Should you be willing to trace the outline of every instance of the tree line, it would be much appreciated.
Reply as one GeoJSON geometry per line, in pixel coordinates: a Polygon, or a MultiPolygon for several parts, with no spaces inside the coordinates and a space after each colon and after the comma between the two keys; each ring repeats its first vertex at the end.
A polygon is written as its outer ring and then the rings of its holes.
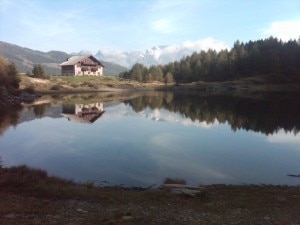
{"type": "Polygon", "coordinates": [[[261,132],[267,135],[277,133],[281,128],[286,132],[292,132],[296,135],[300,130],[300,117],[298,116],[300,108],[300,103],[297,96],[292,93],[276,93],[278,92],[266,93],[263,95],[259,94],[254,98],[247,96],[224,95],[220,94],[210,95],[193,93],[163,92],[159,92],[154,94],[144,95],[129,100],[125,100],[124,103],[130,105],[135,112],[140,112],[148,108],[153,109],[167,109],[168,111],[180,114],[183,118],[189,118],[193,121],[205,122],[209,124],[217,121],[220,123],[228,123],[233,131],[241,129],[261,132]]]}
{"type": "Polygon", "coordinates": [[[120,73],[118,77],[126,79],[136,80],[140,82],[149,82],[156,81],[168,83],[173,83],[174,80],[173,75],[171,71],[164,71],[164,67],[160,65],[156,66],[154,65],[149,68],[148,68],[142,64],[138,63],[136,63],[132,68],[131,70],[120,73]]]}
{"type": "Polygon", "coordinates": [[[185,57],[178,61],[163,65],[152,66],[149,68],[137,63],[127,72],[119,74],[119,77],[146,82],[151,81],[163,81],[167,83],[175,82],[216,81],[222,81],[238,79],[248,77],[264,75],[270,77],[270,82],[292,82],[296,81],[300,82],[300,39],[284,42],[276,38],[270,37],[270,38],[254,41],[244,42],[236,41],[230,50],[225,49],[218,52],[211,49],[207,51],[195,52],[191,55],[185,57]]]}

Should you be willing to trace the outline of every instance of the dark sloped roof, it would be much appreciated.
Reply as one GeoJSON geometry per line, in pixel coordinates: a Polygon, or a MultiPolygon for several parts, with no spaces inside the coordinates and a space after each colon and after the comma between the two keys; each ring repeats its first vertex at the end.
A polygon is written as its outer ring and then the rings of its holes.
{"type": "Polygon", "coordinates": [[[95,56],[89,55],[85,55],[81,56],[73,56],[71,57],[66,61],[60,64],[61,66],[70,65],[74,65],[81,61],[82,61],[87,58],[91,58],[93,60],[97,62],[103,67],[104,67],[101,62],[94,57],[95,56]]]}

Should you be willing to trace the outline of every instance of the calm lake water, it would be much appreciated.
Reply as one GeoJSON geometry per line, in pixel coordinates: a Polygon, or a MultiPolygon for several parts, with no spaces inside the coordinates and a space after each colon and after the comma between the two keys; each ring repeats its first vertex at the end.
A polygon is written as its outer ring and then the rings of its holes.
{"type": "Polygon", "coordinates": [[[33,105],[8,110],[2,109],[0,120],[0,156],[5,167],[24,164],[31,167],[44,169],[50,174],[77,181],[93,181],[99,184],[113,185],[140,186],[160,185],[165,178],[183,178],[190,184],[277,184],[300,185],[300,178],[288,176],[300,174],[300,102],[298,96],[281,93],[270,93],[266,95],[252,93],[234,94],[236,93],[221,94],[154,92],[143,93],[113,94],[108,93],[98,94],[54,96],[44,96],[33,105]]]}

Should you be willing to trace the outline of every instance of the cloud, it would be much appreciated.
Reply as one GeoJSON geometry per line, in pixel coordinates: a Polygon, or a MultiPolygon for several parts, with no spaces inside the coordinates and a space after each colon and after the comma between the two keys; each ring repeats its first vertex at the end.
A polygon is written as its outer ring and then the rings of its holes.
{"type": "Polygon", "coordinates": [[[195,51],[204,50],[213,49],[218,51],[224,49],[229,48],[230,47],[223,42],[210,37],[207,38],[201,39],[195,41],[191,41],[189,40],[182,43],[182,47],[189,49],[193,49],[195,51]]]}
{"type": "Polygon", "coordinates": [[[151,27],[153,30],[163,34],[166,34],[171,33],[176,31],[176,27],[175,24],[173,24],[171,20],[167,18],[162,18],[155,21],[151,24],[151,27]]]}
{"type": "Polygon", "coordinates": [[[287,20],[285,21],[275,21],[271,23],[267,29],[263,31],[263,35],[269,36],[273,36],[282,39],[283,41],[287,41],[291,39],[298,39],[300,36],[300,20],[287,20]]]}
{"type": "Polygon", "coordinates": [[[149,5],[149,10],[145,11],[145,18],[150,25],[150,29],[155,32],[162,34],[177,34],[181,35],[185,33],[189,32],[194,29],[192,21],[191,15],[194,15],[199,3],[197,0],[174,0],[170,1],[160,0],[152,1],[151,5],[149,5]]]}

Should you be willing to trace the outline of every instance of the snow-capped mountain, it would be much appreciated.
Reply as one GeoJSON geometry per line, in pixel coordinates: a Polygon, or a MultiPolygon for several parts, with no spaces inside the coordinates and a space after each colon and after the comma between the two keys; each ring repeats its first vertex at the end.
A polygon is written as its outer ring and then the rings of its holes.
{"type": "Polygon", "coordinates": [[[136,63],[141,63],[147,66],[161,64],[166,64],[174,61],[179,60],[185,56],[190,55],[194,52],[198,52],[202,50],[214,49],[218,51],[222,49],[228,48],[228,46],[223,42],[216,40],[212,38],[208,38],[195,41],[187,41],[183,43],[178,45],[158,46],[148,49],[144,51],[121,51],[99,50],[95,56],[100,60],[112,62],[129,68],[136,63]]]}
{"type": "Polygon", "coordinates": [[[81,50],[80,52],[75,52],[69,54],[71,55],[92,55],[92,53],[88,50],[81,50]]]}

